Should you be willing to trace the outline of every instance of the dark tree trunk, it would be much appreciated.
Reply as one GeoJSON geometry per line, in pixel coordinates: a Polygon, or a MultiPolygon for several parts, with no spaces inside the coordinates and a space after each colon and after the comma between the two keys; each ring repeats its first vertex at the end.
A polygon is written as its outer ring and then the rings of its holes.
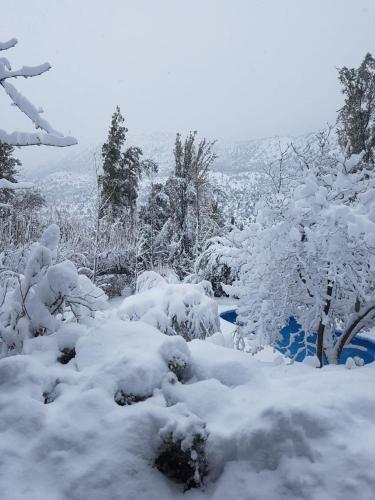
{"type": "Polygon", "coordinates": [[[333,289],[333,284],[329,281],[327,288],[327,297],[325,305],[323,311],[324,315],[320,320],[317,332],[317,355],[320,365],[320,369],[323,365],[324,345],[324,337],[325,325],[322,319],[327,316],[329,312],[331,304],[331,300],[333,289]]]}
{"type": "Polygon", "coordinates": [[[370,306],[370,307],[358,315],[358,316],[349,326],[341,336],[338,341],[338,347],[336,351],[336,363],[338,364],[344,347],[353,337],[353,333],[363,319],[365,319],[371,312],[375,312],[375,306],[370,306]]]}

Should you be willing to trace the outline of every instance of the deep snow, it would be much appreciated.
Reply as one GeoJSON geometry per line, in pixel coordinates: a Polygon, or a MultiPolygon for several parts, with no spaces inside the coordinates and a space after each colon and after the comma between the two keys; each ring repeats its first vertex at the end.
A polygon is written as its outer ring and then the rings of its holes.
{"type": "Polygon", "coordinates": [[[303,363],[288,364],[282,356],[272,353],[267,362],[219,344],[229,344],[231,326],[222,322],[222,332],[205,341],[197,340],[187,343],[181,337],[168,337],[147,323],[120,320],[116,308],[98,314],[96,320],[87,317],[85,326],[66,325],[52,336],[29,339],[22,354],[0,360],[0,492],[3,500],[153,500],[200,499],[273,500],[286,499],[373,500],[375,488],[375,424],[374,363],[352,370],[339,366],[328,366],[320,370],[303,363]],[[207,452],[210,471],[203,490],[192,489],[183,494],[182,488],[164,477],[152,464],[165,432],[189,436],[205,424],[208,433],[207,452]],[[145,396],[147,400],[128,406],[118,406],[113,398],[118,389],[145,396]],[[167,368],[169,358],[184,360],[188,365],[185,383],[179,383],[167,368]],[[55,361],[61,348],[76,346],[76,357],[65,366],[55,361]],[[52,402],[44,404],[47,392],[52,402]]]}

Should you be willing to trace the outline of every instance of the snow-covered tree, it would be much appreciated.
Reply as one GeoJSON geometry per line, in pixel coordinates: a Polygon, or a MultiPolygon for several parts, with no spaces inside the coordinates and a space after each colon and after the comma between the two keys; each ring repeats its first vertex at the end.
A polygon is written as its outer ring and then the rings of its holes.
{"type": "Polygon", "coordinates": [[[158,267],[167,261],[168,251],[168,242],[164,238],[163,228],[169,217],[170,213],[169,199],[165,189],[164,184],[151,182],[150,189],[145,204],[140,207],[139,214],[139,219],[140,229],[144,238],[144,256],[146,269],[153,269],[158,267]]]}
{"type": "Polygon", "coordinates": [[[339,80],[342,86],[342,92],[345,97],[345,102],[338,115],[338,136],[340,144],[346,152],[349,157],[354,154],[358,154],[363,152],[363,162],[362,166],[366,166],[372,169],[375,162],[375,58],[368,52],[358,68],[353,68],[343,67],[339,69],[339,80]]]}
{"type": "Polygon", "coordinates": [[[216,297],[224,294],[223,285],[230,285],[238,278],[239,270],[243,262],[244,255],[243,250],[245,245],[244,240],[247,236],[246,232],[233,227],[228,233],[222,236],[216,236],[208,240],[202,252],[198,257],[195,263],[194,270],[199,281],[206,280],[211,283],[216,297]]]}
{"type": "MultiPolygon", "coordinates": [[[[18,159],[14,157],[14,147],[8,144],[0,143],[0,177],[3,181],[7,181],[13,184],[17,182],[16,180],[17,168],[22,164],[18,159]]],[[[12,191],[4,189],[0,189],[0,206],[3,204],[8,202],[12,195],[12,191]]]]}
{"type": "Polygon", "coordinates": [[[183,142],[180,134],[177,134],[175,143],[174,154],[175,165],[173,174],[167,179],[166,188],[170,205],[170,217],[162,231],[166,238],[170,243],[168,260],[171,266],[175,268],[181,278],[192,271],[194,259],[199,255],[206,240],[218,231],[216,222],[218,209],[208,177],[209,170],[216,156],[213,151],[214,143],[203,139],[196,144],[197,132],[190,132],[183,142]]]}
{"type": "Polygon", "coordinates": [[[374,308],[375,293],[373,288],[375,251],[374,184],[372,180],[364,180],[355,170],[360,157],[356,156],[350,166],[344,160],[335,163],[335,169],[326,171],[327,165],[322,169],[320,177],[307,172],[304,181],[295,188],[283,209],[265,206],[259,212],[256,222],[247,229],[247,244],[244,250],[245,258],[241,268],[240,278],[231,291],[241,298],[240,315],[240,335],[255,336],[255,348],[277,343],[280,329],[287,324],[290,317],[294,317],[305,332],[306,343],[310,334],[316,333],[316,352],[321,366],[325,358],[330,362],[338,362],[343,348],[363,328],[373,324],[375,319],[374,308]],[[335,333],[339,328],[344,332],[340,337],[335,333]]]}
{"type": "Polygon", "coordinates": [[[108,207],[112,219],[117,219],[129,216],[133,222],[135,217],[136,203],[138,195],[138,186],[141,175],[143,171],[142,150],[137,147],[128,147],[124,152],[123,149],[126,139],[126,134],[128,130],[123,124],[124,119],[118,106],[113,114],[107,141],[102,147],[103,173],[100,179],[102,187],[102,196],[105,200],[109,200],[108,207]]]}

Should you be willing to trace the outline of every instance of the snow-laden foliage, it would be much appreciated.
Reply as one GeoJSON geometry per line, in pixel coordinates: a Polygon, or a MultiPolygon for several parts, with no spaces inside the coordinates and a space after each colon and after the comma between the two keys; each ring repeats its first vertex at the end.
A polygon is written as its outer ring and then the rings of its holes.
{"type": "Polygon", "coordinates": [[[140,293],[151,289],[155,287],[162,287],[168,282],[162,276],[154,271],[145,271],[139,275],[137,280],[136,287],[136,293],[140,293]]]}
{"type": "Polygon", "coordinates": [[[197,144],[197,132],[190,132],[184,140],[178,133],[175,140],[174,158],[174,169],[165,184],[165,192],[168,198],[168,217],[156,238],[158,246],[162,246],[163,257],[171,267],[175,269],[181,279],[192,272],[194,259],[198,256],[208,238],[217,234],[222,223],[220,209],[214,189],[209,180],[209,171],[216,157],[213,149],[214,143],[203,139],[197,144]]]}
{"type": "Polygon", "coordinates": [[[220,329],[217,303],[205,293],[212,292],[210,284],[206,281],[198,284],[188,284],[182,283],[170,284],[155,272],[148,272],[139,276],[137,286],[140,292],[125,299],[120,307],[119,312],[121,318],[133,321],[142,321],[151,325],[168,335],[180,335],[187,340],[191,340],[195,338],[203,339],[221,330],[220,329]]]}
{"type": "Polygon", "coordinates": [[[240,315],[239,342],[244,348],[243,337],[255,336],[254,348],[276,343],[281,328],[286,325],[290,317],[294,317],[306,333],[306,342],[310,333],[317,333],[317,355],[321,364],[325,358],[330,362],[338,362],[343,347],[362,329],[373,325],[375,320],[375,295],[373,290],[375,249],[375,185],[373,181],[355,172],[355,167],[361,159],[361,155],[349,161],[336,161],[332,170],[332,163],[320,164],[319,171],[312,168],[306,171],[304,180],[293,189],[291,195],[283,201],[283,205],[263,206],[259,211],[256,222],[250,225],[245,232],[247,236],[241,265],[240,278],[232,287],[224,287],[227,291],[235,294],[241,298],[240,315]],[[335,332],[341,328],[343,333],[339,338],[335,332]]]}
{"type": "MultiPolygon", "coordinates": [[[[17,70],[13,70],[9,61],[6,57],[0,57],[0,84],[11,99],[12,103],[22,111],[31,121],[37,130],[41,130],[41,132],[29,133],[31,132],[18,132],[8,133],[0,129],[0,143],[4,143],[15,146],[42,145],[66,147],[77,143],[75,138],[66,136],[55,130],[41,115],[43,111],[41,108],[37,108],[12,85],[8,80],[19,77],[28,78],[38,76],[48,71],[51,67],[49,63],[45,63],[35,67],[24,66],[17,70]]],[[[6,42],[0,44],[0,51],[8,50],[18,44],[17,40],[14,38],[6,42]]]]}
{"type": "Polygon", "coordinates": [[[224,294],[223,285],[231,285],[238,277],[241,259],[243,255],[243,247],[248,236],[245,232],[234,227],[224,236],[218,236],[208,240],[202,252],[198,257],[195,263],[195,275],[191,276],[190,279],[205,280],[211,282],[216,297],[224,294]]]}
{"type": "Polygon", "coordinates": [[[98,288],[84,275],[79,275],[73,263],[68,260],[56,263],[60,232],[58,226],[52,225],[45,230],[40,241],[33,245],[27,256],[22,274],[6,271],[2,272],[2,285],[0,289],[0,334],[2,355],[6,355],[10,351],[21,352],[25,338],[47,335],[55,332],[62,323],[68,308],[78,322],[87,312],[91,313],[104,306],[106,297],[102,291],[98,288]]]}

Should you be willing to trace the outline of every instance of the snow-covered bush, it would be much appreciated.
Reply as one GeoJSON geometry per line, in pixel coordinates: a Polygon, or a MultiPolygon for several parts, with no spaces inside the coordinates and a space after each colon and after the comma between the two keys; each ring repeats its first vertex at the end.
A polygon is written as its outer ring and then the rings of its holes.
{"type": "Polygon", "coordinates": [[[163,440],[154,463],[158,470],[171,479],[176,482],[184,485],[184,490],[201,486],[205,477],[208,472],[208,467],[205,449],[207,434],[203,426],[198,433],[195,429],[190,435],[184,430],[176,433],[174,428],[173,432],[168,428],[162,429],[161,434],[163,440]]]}
{"type": "Polygon", "coordinates": [[[48,335],[56,331],[63,320],[67,309],[71,312],[74,318],[79,321],[87,312],[91,313],[105,305],[106,295],[98,288],[84,275],[79,275],[73,263],[69,261],[56,263],[60,232],[58,226],[52,225],[45,230],[39,243],[33,245],[27,258],[23,274],[11,273],[10,277],[3,286],[3,290],[0,311],[0,337],[2,344],[2,354],[6,355],[10,349],[20,353],[25,339],[42,335],[48,335]]]}
{"type": "Polygon", "coordinates": [[[145,271],[138,276],[136,284],[136,293],[140,293],[155,287],[158,286],[164,286],[167,282],[161,275],[153,271],[145,271]]]}
{"type": "Polygon", "coordinates": [[[178,381],[184,381],[190,374],[191,359],[190,352],[185,341],[179,336],[168,338],[163,344],[160,349],[160,353],[167,365],[169,370],[175,375],[178,381]]]}
{"type": "Polygon", "coordinates": [[[196,284],[169,284],[163,281],[163,277],[155,278],[156,273],[147,273],[140,281],[141,287],[152,287],[135,295],[125,298],[119,310],[119,314],[122,319],[128,319],[132,321],[142,321],[151,325],[168,335],[180,335],[186,340],[197,338],[203,339],[220,330],[218,307],[214,300],[206,295],[211,285],[207,282],[196,284]]]}
{"type": "Polygon", "coordinates": [[[124,294],[124,290],[129,289],[130,293],[134,290],[132,277],[127,274],[104,274],[96,277],[96,283],[99,287],[105,291],[106,295],[110,298],[118,297],[124,294]]]}
{"type": "Polygon", "coordinates": [[[207,241],[204,250],[195,262],[195,275],[189,278],[193,280],[195,276],[196,281],[207,280],[211,283],[215,296],[219,297],[226,294],[223,289],[223,285],[230,285],[237,279],[243,254],[243,239],[246,238],[246,233],[235,228],[234,228],[225,236],[215,237],[207,241]]]}

